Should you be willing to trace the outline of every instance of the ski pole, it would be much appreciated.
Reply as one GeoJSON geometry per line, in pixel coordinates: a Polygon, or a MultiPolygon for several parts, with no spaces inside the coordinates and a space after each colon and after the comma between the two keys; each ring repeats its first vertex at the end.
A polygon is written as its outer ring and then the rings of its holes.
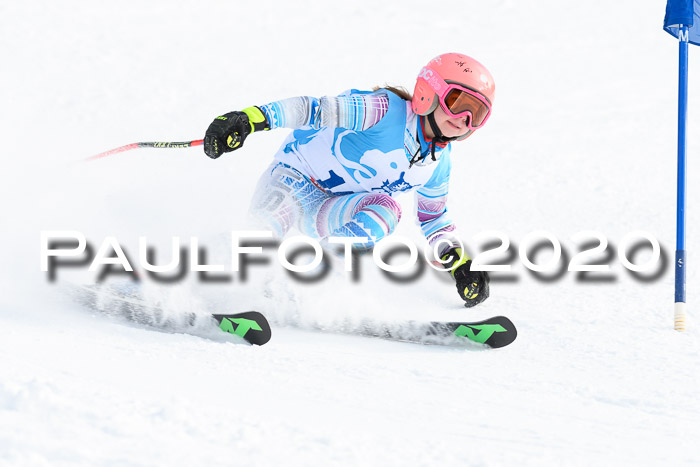
{"type": "Polygon", "coordinates": [[[86,162],[95,160],[115,154],[143,147],[162,148],[182,148],[198,146],[203,144],[203,140],[192,140],[194,141],[178,142],[142,142],[130,144],[106,151],[101,153],[84,159],[86,162]]]}

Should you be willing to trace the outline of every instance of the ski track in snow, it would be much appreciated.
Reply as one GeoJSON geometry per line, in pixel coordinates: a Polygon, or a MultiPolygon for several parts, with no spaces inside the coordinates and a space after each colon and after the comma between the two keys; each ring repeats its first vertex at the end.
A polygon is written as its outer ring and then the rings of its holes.
{"type": "MultiPolygon", "coordinates": [[[[332,4],[309,0],[254,4],[177,2],[89,4],[72,0],[58,4],[16,3],[0,6],[1,56],[4,143],[0,189],[4,202],[0,310],[0,465],[698,465],[700,425],[700,338],[694,303],[697,266],[699,176],[691,159],[700,152],[700,93],[692,76],[700,72],[700,50],[690,49],[688,213],[688,268],[689,330],[683,334],[672,331],[673,267],[653,282],[636,281],[612,258],[613,283],[580,283],[571,272],[552,282],[538,281],[515,261],[516,282],[492,282],[491,298],[476,310],[463,309],[451,282],[428,272],[413,284],[392,284],[365,261],[359,284],[338,273],[317,285],[301,286],[280,273],[254,268],[249,283],[193,286],[193,278],[163,292],[175,326],[160,330],[85,310],[66,299],[59,287],[85,271],[60,270],[54,284],[39,269],[39,231],[68,229],[83,231],[96,248],[104,237],[114,234],[136,262],[138,237],[145,236],[167,257],[171,236],[199,236],[202,244],[216,251],[230,231],[251,228],[243,217],[258,176],[287,133],[283,130],[251,136],[241,150],[212,162],[197,149],[138,149],[89,164],[74,164],[77,160],[130,142],[199,139],[214,115],[295,95],[322,95],[388,83],[411,87],[417,70],[433,56],[450,50],[475,55],[493,71],[498,89],[493,118],[473,138],[454,147],[449,210],[466,238],[486,230],[504,231],[515,248],[530,230],[550,230],[570,255],[577,250],[570,236],[586,229],[605,233],[614,250],[627,232],[643,229],[657,237],[669,259],[674,251],[677,42],[661,30],[664,6],[634,2],[442,2],[441,11],[469,13],[428,15],[422,1],[332,4]],[[367,319],[477,319],[500,314],[510,317],[519,328],[517,342],[501,350],[423,346],[340,334],[341,328],[367,319]],[[218,331],[180,326],[187,312],[203,313],[207,302],[232,312],[258,308],[272,320],[271,343],[256,349],[218,331]]],[[[402,196],[403,214],[397,233],[419,241],[411,196],[402,196]]]]}

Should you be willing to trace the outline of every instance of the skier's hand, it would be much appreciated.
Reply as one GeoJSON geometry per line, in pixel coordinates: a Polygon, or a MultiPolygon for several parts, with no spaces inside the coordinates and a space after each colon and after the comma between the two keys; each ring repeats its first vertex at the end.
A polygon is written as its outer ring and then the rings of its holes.
{"type": "Polygon", "coordinates": [[[209,125],[204,138],[204,152],[211,158],[216,159],[224,153],[232,151],[240,148],[249,134],[256,131],[269,130],[269,125],[263,112],[257,107],[250,107],[240,111],[236,111],[228,113],[218,117],[209,125]]]}
{"type": "Polygon", "coordinates": [[[442,256],[442,260],[447,261],[444,265],[448,268],[457,265],[450,272],[456,282],[457,289],[460,296],[465,302],[465,307],[472,307],[486,300],[489,296],[489,277],[487,273],[483,271],[471,271],[470,269],[472,262],[466,253],[463,256],[461,248],[452,248],[442,256]]]}

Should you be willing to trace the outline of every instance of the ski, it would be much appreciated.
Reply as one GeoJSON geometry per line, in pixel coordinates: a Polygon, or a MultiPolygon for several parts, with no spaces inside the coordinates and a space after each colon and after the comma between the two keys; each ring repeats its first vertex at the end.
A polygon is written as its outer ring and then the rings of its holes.
{"type": "Polygon", "coordinates": [[[70,292],[74,300],[92,310],[102,312],[108,315],[118,315],[138,324],[169,330],[186,330],[196,325],[197,320],[213,318],[221,331],[235,335],[254,345],[263,345],[271,339],[271,328],[268,321],[263,314],[256,311],[250,311],[228,314],[216,314],[206,315],[191,313],[186,313],[181,316],[183,323],[172,323],[167,314],[160,304],[150,304],[140,296],[138,286],[132,287],[128,284],[121,284],[117,286],[102,286],[96,285],[70,286],[70,292]]]}
{"type": "Polygon", "coordinates": [[[214,314],[212,315],[217,321],[221,330],[241,337],[253,345],[263,345],[271,339],[271,328],[266,318],[261,313],[254,311],[232,314],[214,314]]]}
{"type": "Polygon", "coordinates": [[[491,348],[501,348],[510,344],[517,338],[517,329],[510,319],[504,316],[497,316],[474,322],[421,322],[411,321],[403,323],[378,323],[370,321],[366,321],[358,328],[350,332],[370,337],[376,337],[390,340],[413,343],[451,346],[468,345],[472,343],[482,344],[491,348]]]}
{"type": "Polygon", "coordinates": [[[447,322],[443,323],[437,322],[430,323],[429,332],[437,335],[452,336],[457,339],[468,339],[471,341],[487,345],[492,348],[500,348],[510,344],[517,338],[517,329],[510,319],[504,316],[496,316],[477,322],[447,322]]]}
{"type": "MultiPolygon", "coordinates": [[[[91,309],[114,315],[123,316],[128,320],[139,324],[173,330],[188,329],[195,326],[203,318],[213,317],[220,330],[240,337],[252,345],[263,345],[271,339],[271,327],[263,314],[256,311],[248,311],[230,314],[213,313],[209,315],[186,313],[180,315],[181,324],[169,322],[168,313],[158,304],[151,304],[144,300],[140,293],[139,287],[121,283],[119,286],[75,286],[72,294],[77,301],[91,309]]],[[[510,344],[517,338],[517,329],[510,319],[504,316],[495,316],[490,318],[474,322],[460,321],[432,321],[426,322],[416,321],[380,322],[368,319],[354,325],[347,324],[340,328],[330,329],[317,328],[318,330],[385,339],[395,341],[431,345],[456,346],[467,346],[478,344],[491,348],[501,348],[510,344]]]]}

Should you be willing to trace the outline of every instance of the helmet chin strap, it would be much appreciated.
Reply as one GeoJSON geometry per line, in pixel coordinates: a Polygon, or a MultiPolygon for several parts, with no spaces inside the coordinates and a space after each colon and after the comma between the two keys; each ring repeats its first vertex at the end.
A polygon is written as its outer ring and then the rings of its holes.
{"type": "Polygon", "coordinates": [[[431,146],[431,156],[433,161],[436,161],[435,154],[435,147],[436,143],[448,143],[458,138],[454,137],[445,137],[442,133],[437,124],[434,115],[434,111],[427,116],[428,122],[431,128],[434,135],[431,146]]]}
{"type": "MultiPolygon", "coordinates": [[[[445,137],[435,122],[434,111],[423,118],[426,118],[434,135],[431,142],[430,154],[433,161],[436,161],[435,153],[436,147],[436,143],[448,143],[457,139],[457,137],[445,137]]],[[[419,147],[418,150],[410,161],[409,169],[414,163],[423,161],[427,156],[427,154],[418,160],[421,151],[419,147]]]]}

